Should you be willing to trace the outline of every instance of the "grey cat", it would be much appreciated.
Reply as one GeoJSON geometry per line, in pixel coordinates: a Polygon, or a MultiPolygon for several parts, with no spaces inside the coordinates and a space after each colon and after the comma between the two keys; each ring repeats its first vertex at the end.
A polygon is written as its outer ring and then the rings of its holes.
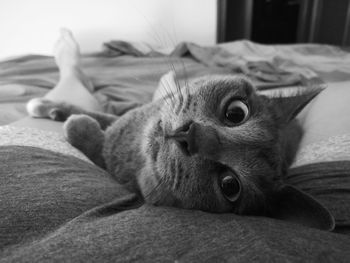
{"type": "Polygon", "coordinates": [[[30,114],[37,117],[42,117],[65,122],[64,131],[68,141],[83,152],[95,163],[105,169],[130,190],[139,194],[147,203],[216,212],[231,212],[244,215],[262,215],[286,220],[321,229],[332,230],[335,224],[334,219],[327,209],[309,195],[284,182],[284,178],[297,150],[297,146],[303,132],[294,117],[321,91],[313,89],[288,98],[269,98],[258,93],[247,78],[240,76],[208,76],[196,79],[181,88],[173,73],[169,73],[162,78],[160,87],[151,103],[132,110],[120,117],[101,113],[87,112],[72,105],[40,99],[30,114]]]}

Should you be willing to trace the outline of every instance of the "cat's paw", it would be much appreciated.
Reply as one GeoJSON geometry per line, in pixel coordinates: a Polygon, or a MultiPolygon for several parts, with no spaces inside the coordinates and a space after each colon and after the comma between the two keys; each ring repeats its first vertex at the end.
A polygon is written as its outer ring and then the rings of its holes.
{"type": "Polygon", "coordinates": [[[78,114],[80,115],[71,115],[63,125],[64,135],[69,143],[81,151],[96,164],[102,167],[105,165],[102,158],[102,151],[104,140],[104,133],[101,128],[98,122],[94,119],[86,115],[78,114]]]}
{"type": "Polygon", "coordinates": [[[77,143],[81,140],[85,140],[90,138],[99,133],[101,130],[99,123],[94,119],[86,115],[82,114],[75,114],[70,116],[64,124],[63,126],[64,134],[67,140],[72,143],[76,144],[77,143]]]}
{"type": "Polygon", "coordinates": [[[34,98],[29,101],[26,106],[27,111],[29,115],[30,116],[36,118],[46,118],[57,121],[65,121],[69,115],[69,110],[64,104],[52,101],[42,98],[34,98]]]}

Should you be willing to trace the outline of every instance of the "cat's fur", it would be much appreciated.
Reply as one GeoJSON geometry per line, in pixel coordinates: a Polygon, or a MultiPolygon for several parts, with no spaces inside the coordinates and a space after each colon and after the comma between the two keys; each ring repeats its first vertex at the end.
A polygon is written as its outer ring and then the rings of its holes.
{"type": "Polygon", "coordinates": [[[285,219],[323,229],[334,229],[334,219],[325,208],[308,195],[284,182],[284,177],[296,151],[301,135],[301,130],[294,118],[309,101],[320,92],[313,90],[288,98],[269,98],[258,94],[251,83],[245,77],[235,76],[207,76],[192,81],[181,89],[172,72],[164,77],[153,102],[130,111],[119,118],[115,116],[96,113],[86,112],[73,106],[39,99],[30,109],[31,116],[48,117],[55,120],[67,120],[64,126],[67,139],[74,146],[81,150],[93,161],[114,175],[120,183],[142,195],[146,202],[154,204],[217,212],[233,212],[239,214],[262,215],[285,219]],[[239,125],[233,125],[224,118],[228,103],[239,100],[246,104],[249,111],[247,119],[239,125]],[[237,193],[231,201],[223,192],[223,181],[225,176],[236,179],[237,193]]]}

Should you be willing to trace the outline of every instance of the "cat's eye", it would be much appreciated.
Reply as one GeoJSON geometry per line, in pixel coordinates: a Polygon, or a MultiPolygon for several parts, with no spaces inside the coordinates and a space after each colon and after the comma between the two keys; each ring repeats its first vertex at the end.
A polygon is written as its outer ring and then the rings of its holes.
{"type": "Polygon", "coordinates": [[[241,186],[240,182],[236,176],[228,173],[226,174],[220,178],[220,186],[222,193],[227,200],[231,202],[236,202],[239,197],[241,193],[241,186]]]}
{"type": "Polygon", "coordinates": [[[249,109],[247,105],[247,104],[240,100],[235,100],[231,102],[230,102],[226,108],[225,115],[225,122],[229,124],[230,125],[239,125],[243,123],[248,119],[249,115],[249,109]]]}

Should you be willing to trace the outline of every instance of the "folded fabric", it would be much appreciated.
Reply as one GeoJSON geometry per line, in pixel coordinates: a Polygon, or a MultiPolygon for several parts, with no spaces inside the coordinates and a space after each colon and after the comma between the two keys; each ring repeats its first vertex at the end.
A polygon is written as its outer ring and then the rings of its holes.
{"type": "MultiPolygon", "coordinates": [[[[126,190],[104,171],[95,166],[74,157],[34,147],[2,146],[0,150],[0,174],[0,262],[127,262],[131,261],[148,262],[315,262],[350,262],[350,236],[341,234],[331,233],[265,217],[239,216],[231,213],[217,214],[200,211],[145,205],[134,195],[126,190]]],[[[296,169],[291,174],[291,179],[300,187],[311,192],[334,212],[337,219],[336,231],[343,232],[349,225],[348,192],[349,180],[340,183],[339,178],[349,172],[350,162],[325,164],[327,172],[321,173],[325,167],[317,164],[296,169]],[[333,181],[331,191],[317,190],[328,186],[333,181]],[[338,182],[332,180],[332,169],[338,182]],[[311,181],[302,182],[310,175],[311,181]]]]}

